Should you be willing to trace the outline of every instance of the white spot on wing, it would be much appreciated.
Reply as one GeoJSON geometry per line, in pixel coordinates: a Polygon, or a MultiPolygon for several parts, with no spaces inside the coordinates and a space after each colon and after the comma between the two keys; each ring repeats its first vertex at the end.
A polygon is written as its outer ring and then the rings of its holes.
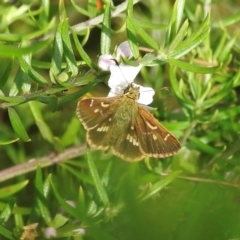
{"type": "Polygon", "coordinates": [[[96,129],[98,130],[96,131],[101,132],[107,132],[109,128],[109,126],[103,126],[96,129]]]}
{"type": "Polygon", "coordinates": [[[146,123],[148,127],[152,129],[153,130],[157,129],[157,126],[153,126],[147,121],[146,123]]]}
{"type": "Polygon", "coordinates": [[[139,144],[138,140],[134,139],[129,133],[126,138],[127,140],[135,146],[139,146],[139,144]]]}
{"type": "Polygon", "coordinates": [[[164,141],[167,141],[170,135],[171,134],[167,134],[164,139],[164,141]]]}
{"type": "Polygon", "coordinates": [[[90,107],[94,106],[93,105],[94,99],[91,99],[90,107]]]}
{"type": "Polygon", "coordinates": [[[101,106],[105,108],[109,107],[109,104],[105,104],[104,102],[101,102],[101,106]]]}
{"type": "Polygon", "coordinates": [[[154,133],[152,136],[154,140],[157,140],[157,137],[154,133]]]}

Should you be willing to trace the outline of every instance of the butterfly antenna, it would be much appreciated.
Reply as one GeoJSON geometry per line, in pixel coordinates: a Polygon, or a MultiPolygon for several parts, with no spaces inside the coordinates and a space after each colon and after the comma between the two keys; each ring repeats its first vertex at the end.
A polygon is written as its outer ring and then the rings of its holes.
{"type": "Polygon", "coordinates": [[[120,71],[121,71],[122,75],[123,76],[125,81],[126,81],[127,84],[128,82],[123,73],[117,60],[115,59],[112,60],[115,61],[116,65],[118,66],[120,71]]]}
{"type": "Polygon", "coordinates": [[[164,87],[157,90],[166,90],[170,92],[172,91],[167,87],[164,87]]]}
{"type": "MultiPolygon", "coordinates": [[[[116,64],[119,68],[120,72],[121,72],[123,77],[127,84],[128,82],[123,73],[117,60],[113,58],[112,59],[116,64]]],[[[116,93],[115,92],[115,94],[116,94],[116,93]]]]}

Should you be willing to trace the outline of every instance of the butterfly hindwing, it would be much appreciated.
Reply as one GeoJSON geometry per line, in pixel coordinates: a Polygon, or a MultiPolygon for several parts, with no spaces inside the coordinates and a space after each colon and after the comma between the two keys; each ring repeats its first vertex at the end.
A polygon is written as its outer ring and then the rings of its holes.
{"type": "Polygon", "coordinates": [[[152,157],[157,157],[162,158],[166,157],[171,156],[177,152],[181,147],[181,146],[178,140],[162,125],[143,107],[139,105],[139,113],[138,111],[139,116],[137,118],[136,123],[138,132],[140,147],[144,155],[152,157]]]}
{"type": "Polygon", "coordinates": [[[134,125],[133,121],[132,120],[124,131],[126,133],[123,138],[122,136],[118,138],[113,146],[113,152],[118,156],[128,161],[136,161],[140,160],[144,158],[144,156],[140,148],[140,144],[138,138],[138,133],[136,128],[134,125]]]}

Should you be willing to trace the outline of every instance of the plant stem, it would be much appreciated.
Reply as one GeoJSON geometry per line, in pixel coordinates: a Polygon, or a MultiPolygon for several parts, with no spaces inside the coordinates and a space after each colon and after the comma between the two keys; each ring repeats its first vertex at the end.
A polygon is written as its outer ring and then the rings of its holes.
{"type": "Polygon", "coordinates": [[[24,174],[35,170],[39,164],[42,168],[50,166],[56,164],[60,163],[69,159],[75,158],[83,155],[84,154],[86,149],[86,144],[67,149],[63,152],[58,154],[54,154],[52,153],[47,156],[36,158],[31,159],[26,162],[23,163],[0,171],[0,182],[2,182],[13,178],[24,174]]]}

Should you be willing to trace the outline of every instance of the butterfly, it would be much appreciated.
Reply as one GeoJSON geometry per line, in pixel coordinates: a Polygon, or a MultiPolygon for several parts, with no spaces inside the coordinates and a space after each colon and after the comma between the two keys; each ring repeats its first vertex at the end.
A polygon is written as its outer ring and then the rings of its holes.
{"type": "Polygon", "coordinates": [[[137,101],[139,97],[139,87],[131,83],[125,90],[123,94],[112,97],[99,97],[82,99],[78,102],[77,111],[77,115],[87,132],[87,143],[93,148],[100,149],[106,152],[111,150],[113,154],[127,161],[139,161],[145,157],[162,158],[171,156],[177,153],[181,147],[179,141],[161,124],[153,116],[144,106],[139,104],[137,101]]]}

